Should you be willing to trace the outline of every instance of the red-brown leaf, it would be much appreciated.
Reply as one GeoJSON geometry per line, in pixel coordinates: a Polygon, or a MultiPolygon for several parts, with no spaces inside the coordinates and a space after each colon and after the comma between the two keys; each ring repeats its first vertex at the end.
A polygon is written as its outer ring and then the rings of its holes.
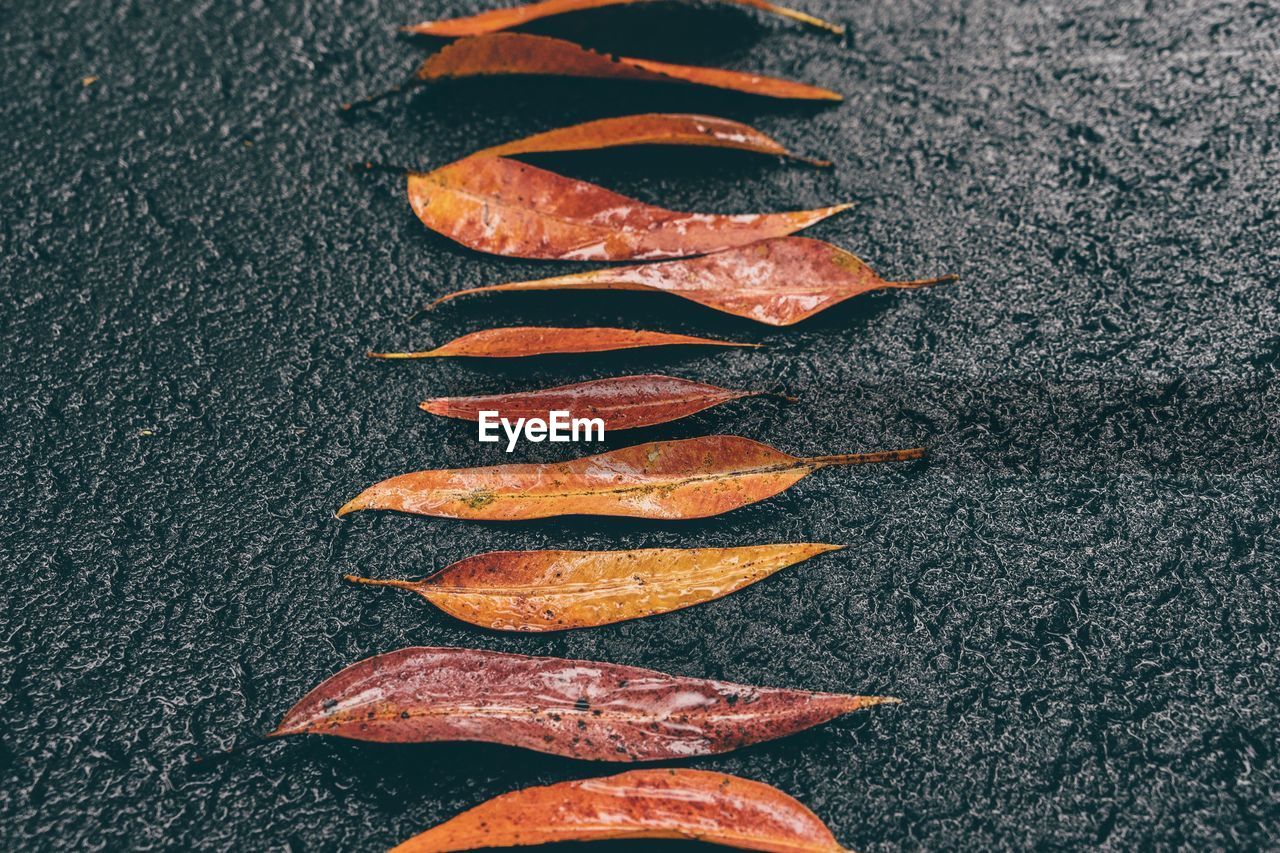
{"type": "Polygon", "coordinates": [[[812,811],[782,791],[762,783],[718,773],[687,769],[634,770],[618,775],[523,789],[494,798],[414,837],[394,848],[390,853],[445,853],[482,848],[522,846],[561,842],[651,838],[678,838],[714,843],[742,849],[780,853],[845,853],[828,828],[812,811]]]}
{"type": "Polygon", "coordinates": [[[518,418],[549,418],[551,411],[568,411],[573,418],[600,418],[608,432],[655,425],[680,419],[728,401],[762,394],[766,392],[728,390],[716,386],[663,375],[639,375],[597,380],[533,391],[504,394],[435,398],[421,402],[421,409],[442,416],[477,421],[481,410],[498,411],[501,416],[513,421],[518,418]]]}
{"type": "Polygon", "coordinates": [[[901,282],[885,281],[856,256],[828,243],[807,238],[787,236],[701,257],[635,266],[611,268],[570,275],[461,290],[439,298],[431,306],[468,294],[516,291],[559,290],[621,290],[666,292],[714,309],[775,326],[792,325],[845,300],[870,291],[891,288],[911,289],[955,280],[955,276],[901,282]]]}
{"type": "Polygon", "coordinates": [[[774,139],[746,124],[712,116],[685,114],[651,113],[603,119],[552,130],[476,152],[487,156],[510,156],[520,154],[591,150],[614,147],[642,145],[676,145],[733,149],[790,158],[821,166],[830,166],[829,161],[812,159],[793,154],[774,139]]]}
{"type": "Polygon", "coordinates": [[[370,357],[385,359],[412,359],[442,357],[506,358],[553,354],[588,353],[670,345],[699,345],[729,347],[755,347],[760,345],[649,331],[611,328],[505,327],[479,331],[462,336],[433,350],[416,352],[368,353],[370,357]]]}
{"type": "Polygon", "coordinates": [[[507,158],[476,155],[426,173],[410,172],[406,191],[414,212],[427,227],[469,248],[498,255],[538,259],[589,261],[619,261],[675,258],[715,252],[794,233],[851,207],[847,204],[807,211],[768,214],[718,215],[676,212],[637,201],[594,185],[507,158]]]}
{"type": "Polygon", "coordinates": [[[924,457],[923,448],[798,459],[759,442],[736,436],[718,435],[691,439],[648,443],[561,463],[502,465],[478,468],[424,471],[390,478],[367,489],[340,509],[339,516],[362,510],[392,510],[439,517],[480,520],[523,520],[575,514],[686,520],[713,516],[777,495],[821,467],[912,460],[924,457]]]}
{"type": "Polygon", "coordinates": [[[372,742],[411,743],[446,741],[485,741],[587,760],[652,761],[720,753],[799,732],[856,710],[898,700],[752,686],[675,676],[630,666],[462,649],[413,647],[373,657],[347,667],[314,689],[290,710],[272,736],[319,734],[372,742]]]}
{"type": "Polygon", "coordinates": [[[680,65],[635,58],[606,56],[565,40],[521,33],[496,33],[466,38],[447,46],[424,61],[415,73],[415,80],[424,83],[442,79],[499,75],[546,75],[672,83],[683,82],[774,98],[809,100],[839,101],[843,96],[833,91],[793,81],[724,69],[680,65]]]}
{"type": "MultiPolygon", "coordinates": [[[[405,32],[451,38],[479,35],[507,30],[540,19],[566,13],[612,6],[633,4],[641,0],[544,0],[513,7],[492,10],[469,16],[437,21],[428,21],[401,28],[405,32]]],[[[765,0],[724,0],[736,4],[755,8],[790,18],[838,34],[845,33],[845,27],[826,21],[796,10],[776,5],[765,0]]]]}

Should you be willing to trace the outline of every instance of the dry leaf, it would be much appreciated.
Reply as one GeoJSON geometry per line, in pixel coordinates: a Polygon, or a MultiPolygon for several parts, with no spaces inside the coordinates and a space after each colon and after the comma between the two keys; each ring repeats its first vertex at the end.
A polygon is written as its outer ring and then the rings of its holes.
{"type": "Polygon", "coordinates": [[[414,82],[425,83],[443,79],[501,75],[544,75],[672,83],[683,82],[773,98],[806,100],[839,101],[843,96],[833,91],[789,80],[723,69],[681,65],[634,58],[607,56],[565,40],[521,33],[497,33],[463,39],[447,46],[423,62],[414,75],[414,82]]]}
{"type": "Polygon", "coordinates": [[[862,708],[899,701],[885,697],[867,697],[752,686],[676,676],[629,666],[463,649],[414,647],[372,657],[348,667],[316,687],[291,709],[271,737],[313,734],[384,743],[417,743],[447,741],[485,741],[587,760],[654,761],[720,753],[799,732],[862,708]]]}
{"type": "Polygon", "coordinates": [[[699,345],[729,347],[755,347],[759,344],[741,343],[650,331],[609,328],[506,327],[483,330],[465,335],[432,350],[419,352],[368,353],[369,357],[384,359],[413,359],[443,357],[509,358],[551,354],[576,354],[673,345],[699,345]]]}
{"type": "Polygon", "coordinates": [[[728,401],[766,393],[728,390],[716,386],[663,375],[638,375],[592,381],[527,392],[460,397],[433,398],[421,403],[421,409],[441,416],[477,421],[480,411],[496,411],[512,422],[519,418],[549,418],[552,411],[568,411],[573,418],[600,418],[608,432],[650,426],[680,419],[728,401]]]}
{"type": "Polygon", "coordinates": [[[395,477],[368,488],[340,509],[339,516],[362,510],[393,510],[431,516],[480,520],[523,520],[575,514],[668,519],[687,519],[714,516],[776,495],[822,467],[912,460],[924,457],[923,448],[808,458],[793,457],[761,443],[737,436],[719,435],[684,440],[653,442],[561,463],[500,465],[480,468],[424,471],[395,477]]]}
{"type": "Polygon", "coordinates": [[[408,199],[418,217],[429,228],[469,248],[494,254],[527,258],[587,261],[619,261],[675,258],[715,252],[793,233],[851,207],[847,204],[815,210],[769,214],[717,215],[675,212],[634,200],[591,184],[502,157],[472,156],[428,173],[412,172],[408,178],[408,199]]]}
{"type": "Polygon", "coordinates": [[[720,598],[763,579],[784,568],[844,546],[806,543],[720,548],[607,551],[562,551],[494,552],[466,558],[421,581],[368,579],[348,575],[349,582],[405,589],[415,593],[456,618],[484,628],[508,631],[544,632],[598,626],[677,610],[720,598]]]}
{"type": "Polygon", "coordinates": [[[957,280],[954,274],[915,281],[892,282],[883,280],[859,258],[831,244],[807,238],[793,237],[774,239],[697,258],[636,266],[611,268],[570,275],[460,290],[437,299],[431,306],[468,294],[497,292],[551,290],[616,290],[668,292],[714,309],[775,326],[792,325],[845,300],[870,291],[891,288],[911,289],[957,280]]]}
{"type": "MultiPolygon", "coordinates": [[[[543,18],[573,12],[612,6],[633,4],[641,0],[544,0],[514,7],[492,10],[469,16],[444,20],[423,22],[401,28],[403,32],[452,38],[480,35],[510,29],[543,18]]],[[[839,34],[845,33],[845,26],[832,23],[796,10],[760,0],[724,0],[776,14],[839,34]]]]}
{"type": "Polygon", "coordinates": [[[820,818],[798,801],[770,785],[719,773],[687,769],[634,770],[619,775],[527,788],[494,798],[416,836],[394,848],[390,853],[446,853],[483,848],[524,846],[561,842],[651,838],[696,840],[742,849],[780,853],[846,853],[820,818]]]}
{"type": "Polygon", "coordinates": [[[475,153],[488,156],[509,156],[518,154],[592,150],[614,147],[641,145],[676,145],[725,148],[790,158],[819,166],[831,166],[830,162],[794,155],[774,139],[746,124],[717,117],[691,114],[649,113],[603,119],[552,130],[486,149],[475,153]]]}

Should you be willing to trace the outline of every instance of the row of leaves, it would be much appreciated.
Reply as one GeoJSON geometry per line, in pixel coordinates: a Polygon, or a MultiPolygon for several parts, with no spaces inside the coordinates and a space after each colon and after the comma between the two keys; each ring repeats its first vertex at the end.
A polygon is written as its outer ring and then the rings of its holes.
{"type": "MultiPolygon", "coordinates": [[[[642,145],[687,145],[742,150],[828,167],[828,162],[793,154],[762,132],[738,122],[702,115],[648,114],[586,122],[488,148],[435,170],[408,172],[409,203],[425,226],[471,249],[509,257],[586,261],[663,261],[457,291],[428,307],[466,295],[521,291],[618,290],[665,293],[772,326],[789,326],[858,294],[889,288],[917,288],[953,278],[887,282],[847,250],[792,234],[850,207],[728,216],[670,211],[512,159],[516,155],[642,145]]],[[[289,711],[271,737],[316,734],[379,742],[486,741],[587,760],[652,761],[716,754],[798,732],[853,711],[899,700],[732,684],[609,664],[445,648],[408,648],[360,661],[320,684],[289,711]]],[[[776,495],[822,467],[921,459],[923,448],[802,458],[738,436],[715,435],[685,440],[653,442],[560,463],[420,471],[385,480],[361,492],[338,511],[387,510],[458,519],[521,520],[573,514],[685,520],[718,515],[776,495]]],[[[420,580],[347,579],[358,583],[407,589],[461,620],[492,630],[538,632],[592,627],[669,612],[728,595],[789,566],[841,547],[813,542],[728,548],[505,552],[476,555],[420,580]]],[[[637,772],[517,791],[476,807],[396,847],[419,853],[603,838],[686,837],[755,850],[842,851],[819,818],[787,794],[763,784],[720,774],[682,769],[637,772]]],[[[562,12],[632,3],[636,0],[546,0],[534,4],[406,27],[407,32],[462,39],[427,59],[411,78],[414,86],[457,77],[532,74],[697,84],[774,98],[840,100],[835,92],[786,79],[598,54],[569,41],[501,31],[562,12]]],[[[421,408],[439,415],[476,421],[480,411],[497,409],[505,417],[548,417],[552,410],[601,419],[609,431],[667,423],[731,400],[759,395],[671,377],[643,374],[530,391],[426,400],[421,408]]],[[[510,327],[481,330],[423,352],[369,353],[379,358],[514,357],[673,345],[753,346],[736,342],[617,328],[510,327]]],[[[727,0],[842,33],[844,28],[762,0],[727,0]]]]}

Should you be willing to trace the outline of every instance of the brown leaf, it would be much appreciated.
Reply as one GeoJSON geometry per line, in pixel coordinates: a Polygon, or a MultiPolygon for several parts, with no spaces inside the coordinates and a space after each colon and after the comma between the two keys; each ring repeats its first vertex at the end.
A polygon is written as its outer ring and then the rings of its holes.
{"type": "Polygon", "coordinates": [[[348,575],[348,581],[371,585],[396,587],[412,591],[456,618],[484,628],[508,631],[545,632],[597,626],[669,612],[720,598],[763,579],[788,566],[844,546],[805,543],[722,548],[682,549],[650,549],[606,552],[570,551],[495,552],[466,558],[421,581],[375,580],[348,575]]]}
{"type": "Polygon", "coordinates": [[[792,325],[854,296],[871,291],[890,288],[912,289],[957,280],[955,275],[912,281],[892,282],[883,280],[859,258],[833,245],[809,238],[789,237],[770,240],[701,257],[653,264],[605,269],[570,275],[460,290],[435,300],[431,307],[466,294],[515,291],[556,290],[617,290],[665,292],[685,298],[705,306],[774,326],[792,325]]]}
{"type": "MultiPolygon", "coordinates": [[[[445,20],[424,22],[402,28],[403,32],[452,38],[479,35],[510,29],[539,19],[566,13],[612,6],[633,4],[641,0],[544,0],[538,2],[507,8],[492,10],[469,16],[445,20]]],[[[773,13],[839,34],[845,33],[845,27],[798,11],[761,0],[724,0],[773,13]]]]}
{"type": "Polygon", "coordinates": [[[603,119],[552,130],[486,149],[475,153],[490,156],[508,156],[522,154],[587,150],[636,145],[677,145],[725,148],[790,158],[821,166],[831,166],[830,162],[794,155],[774,139],[746,124],[717,117],[689,114],[650,113],[603,119]]]}
{"type": "Polygon", "coordinates": [[[781,853],[846,853],[820,818],[798,801],[770,785],[719,773],[687,769],[633,770],[619,775],[527,788],[494,798],[416,836],[392,849],[391,853],[441,853],[495,847],[511,847],[573,841],[653,838],[694,840],[743,849],[781,853]]]}
{"type": "Polygon", "coordinates": [[[464,77],[520,74],[629,80],[668,83],[683,82],[767,97],[786,99],[840,101],[843,96],[833,91],[789,80],[723,69],[681,65],[635,58],[606,56],[565,40],[521,33],[497,33],[463,39],[447,46],[423,62],[413,76],[417,83],[464,77]]]}
{"type": "Polygon", "coordinates": [[[807,211],[744,215],[715,215],[676,212],[640,202],[591,184],[502,157],[472,156],[428,173],[412,172],[408,178],[408,199],[418,217],[429,228],[469,248],[494,254],[526,258],[587,261],[618,261],[674,258],[715,252],[793,233],[851,207],[847,204],[807,211]]]}
{"type": "Polygon", "coordinates": [[[735,391],[679,378],[659,375],[639,375],[591,381],[528,392],[462,397],[434,398],[421,403],[421,409],[441,416],[477,421],[481,410],[500,412],[501,416],[513,421],[518,418],[549,418],[552,411],[568,411],[573,418],[600,418],[608,432],[655,425],[680,419],[728,401],[758,395],[765,392],[735,391]]]}
{"type": "Polygon", "coordinates": [[[923,448],[808,458],[793,457],[761,443],[737,436],[718,435],[684,440],[653,442],[561,463],[500,465],[480,468],[424,471],[391,478],[367,489],[340,509],[339,516],[362,510],[379,509],[450,518],[482,520],[523,520],[575,514],[686,520],[713,516],[777,495],[821,467],[912,460],[924,457],[923,448]]]}
{"type": "Polygon", "coordinates": [[[369,357],[385,359],[412,359],[442,357],[506,358],[553,354],[586,353],[672,345],[700,345],[730,347],[755,347],[759,345],[648,331],[611,328],[505,327],[484,330],[464,335],[432,350],[419,352],[368,353],[369,357]]]}
{"type": "Polygon", "coordinates": [[[314,689],[290,710],[272,736],[315,734],[386,743],[417,743],[447,741],[485,741],[587,760],[652,761],[715,754],[792,734],[860,709],[899,700],[742,685],[676,676],[629,666],[463,649],[413,647],[369,658],[347,667],[314,689]]]}

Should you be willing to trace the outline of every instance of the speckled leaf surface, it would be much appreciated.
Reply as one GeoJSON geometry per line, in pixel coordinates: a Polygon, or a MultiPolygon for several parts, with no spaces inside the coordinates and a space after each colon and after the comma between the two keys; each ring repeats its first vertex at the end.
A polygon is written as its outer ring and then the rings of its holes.
{"type": "MultiPolygon", "coordinates": [[[[391,34],[403,22],[476,13],[490,0],[176,4],[9,3],[5,22],[0,252],[0,463],[5,569],[0,575],[0,845],[17,849],[380,850],[513,789],[610,772],[537,753],[475,744],[393,748],[305,738],[196,770],[190,759],[268,731],[299,696],[350,662],[406,645],[460,646],[626,664],[732,682],[897,694],[911,701],[695,764],[780,787],[824,817],[841,843],[858,850],[1271,849],[1280,708],[1275,665],[1280,412],[1275,175],[1278,22],[1266,4],[929,2],[783,1],[850,26],[849,43],[729,5],[656,4],[562,16],[529,26],[604,51],[802,79],[847,93],[847,103],[820,110],[695,87],[526,78],[448,83],[345,121],[334,105],[413,66],[425,46],[391,34]],[[406,209],[402,180],[351,175],[347,164],[364,159],[431,167],[513,139],[598,118],[643,112],[709,113],[745,122],[800,151],[837,159],[834,170],[789,167],[755,154],[668,147],[529,156],[529,162],[676,210],[786,210],[854,199],[856,208],[805,233],[852,251],[888,279],[958,272],[962,285],[855,298],[783,331],[648,293],[520,294],[463,301],[414,326],[403,319],[426,301],[457,289],[587,270],[479,256],[425,230],[406,209]],[[419,401],[651,372],[799,397],[793,406],[744,400],[653,429],[618,432],[603,448],[731,431],[800,454],[929,442],[930,464],[823,473],[768,501],[699,523],[565,519],[509,525],[440,522],[383,513],[344,523],[331,518],[341,500],[391,473],[511,462],[502,447],[475,443],[476,424],[423,415],[419,401]],[[484,633],[403,595],[369,596],[341,579],[351,572],[403,578],[489,550],[723,547],[763,541],[848,543],[849,547],[697,608],[602,628],[531,636],[484,633]],[[565,360],[371,362],[366,348],[410,349],[495,325],[621,326],[769,344],[763,350],[672,348],[565,360]]],[[[520,462],[564,460],[565,446],[521,445],[520,462]]]]}
{"type": "Polygon", "coordinates": [[[712,755],[787,736],[865,708],[898,702],[896,698],[761,687],[671,675],[647,669],[599,662],[508,654],[475,649],[410,647],[356,662],[316,687],[291,708],[271,736],[318,735],[390,744],[472,741],[495,743],[584,760],[626,762],[667,760],[712,755]]]}
{"type": "Polygon", "coordinates": [[[516,358],[543,355],[585,354],[666,346],[752,347],[759,345],[646,330],[591,327],[503,327],[473,332],[426,351],[390,352],[370,352],[369,357],[396,360],[456,357],[479,358],[516,358]]]}
{"type": "Polygon", "coordinates": [[[475,155],[427,173],[411,172],[407,182],[408,199],[414,212],[426,227],[477,251],[519,258],[576,261],[619,261],[675,258],[725,250],[800,231],[850,208],[848,203],[798,211],[721,214],[679,212],[641,202],[596,185],[507,158],[475,155]]]}
{"type": "Polygon", "coordinates": [[[650,113],[606,118],[543,132],[485,149],[476,154],[508,157],[521,154],[579,151],[639,145],[666,145],[717,148],[752,152],[805,161],[813,165],[827,167],[832,165],[829,161],[800,157],[769,136],[748,125],[719,117],[693,114],[650,113]]]}
{"type": "Polygon", "coordinates": [[[641,549],[622,551],[574,551],[556,550],[488,553],[466,558],[420,580],[387,580],[347,576],[348,580],[367,585],[396,587],[415,593],[456,618],[493,630],[539,632],[599,626],[674,611],[720,598],[755,583],[791,565],[843,547],[813,542],[724,548],[641,549]]]}
{"type": "MultiPolygon", "coordinates": [[[[448,37],[472,36],[510,29],[550,16],[640,2],[642,0],[541,0],[537,2],[501,6],[471,15],[448,19],[422,22],[404,27],[404,31],[415,34],[448,37]]],[[[814,17],[797,10],[760,0],[722,0],[762,10],[794,19],[840,34],[844,33],[844,27],[814,17]]]]}
{"type": "Polygon", "coordinates": [[[663,62],[651,59],[606,55],[566,40],[524,33],[497,33],[466,38],[447,46],[424,61],[413,76],[419,84],[459,78],[519,75],[544,75],[655,83],[686,83],[744,94],[771,98],[826,102],[841,100],[841,95],[834,91],[791,80],[719,68],[663,62]]]}
{"type": "Polygon", "coordinates": [[[648,374],[606,378],[549,388],[494,394],[434,398],[421,402],[420,408],[439,416],[478,421],[481,411],[495,411],[513,423],[520,418],[540,418],[549,421],[555,411],[567,412],[571,418],[599,419],[604,425],[606,432],[646,427],[678,420],[727,402],[747,397],[760,396],[763,392],[724,389],[714,385],[665,375],[648,374]]]}
{"type": "Polygon", "coordinates": [[[915,461],[926,456],[923,448],[797,458],[760,442],[733,435],[714,435],[680,440],[652,442],[553,463],[514,463],[470,469],[427,470],[392,477],[368,487],[338,509],[338,516],[373,510],[391,510],[409,514],[484,521],[522,521],[569,515],[611,516],[663,520],[705,519],[774,497],[821,468],[915,461]]]}
{"type": "Polygon", "coordinates": [[[432,306],[464,295],[499,292],[577,290],[615,290],[648,291],[677,295],[713,309],[776,326],[792,325],[856,295],[882,289],[913,289],[951,281],[955,276],[897,282],[885,281],[854,255],[828,243],[807,238],[794,237],[772,239],[698,258],[601,270],[537,280],[471,288],[441,297],[432,306]]]}
{"type": "Polygon", "coordinates": [[[777,853],[845,853],[821,820],[795,799],[770,786],[728,775],[685,769],[631,771],[611,777],[589,779],[515,791],[482,804],[393,848],[393,853],[444,853],[488,847],[522,846],[557,842],[652,838],[701,840],[736,848],[777,853]]]}

